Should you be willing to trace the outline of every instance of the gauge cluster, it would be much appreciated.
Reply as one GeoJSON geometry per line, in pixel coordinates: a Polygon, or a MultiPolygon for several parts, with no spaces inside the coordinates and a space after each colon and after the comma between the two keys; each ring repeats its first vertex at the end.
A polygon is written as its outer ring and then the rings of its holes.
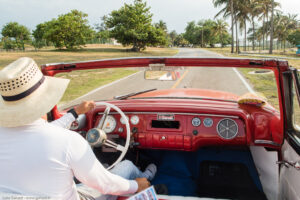
{"type": "Polygon", "coordinates": [[[193,117],[191,121],[191,124],[193,128],[193,135],[198,135],[199,131],[200,131],[199,128],[200,128],[202,124],[204,128],[201,129],[201,131],[205,131],[204,127],[205,128],[211,128],[215,129],[216,132],[220,138],[227,140],[233,139],[237,136],[239,127],[238,126],[234,119],[228,118],[204,117],[193,117]],[[215,124],[214,125],[214,120],[217,123],[215,124]]]}
{"type": "MultiPolygon", "coordinates": [[[[107,133],[111,133],[116,132],[120,133],[124,132],[126,123],[126,121],[128,121],[130,126],[138,125],[140,121],[140,120],[139,116],[135,115],[126,115],[126,118],[121,117],[119,114],[111,114],[107,116],[104,126],[104,131],[107,133]]],[[[102,117],[102,114],[99,114],[99,117],[95,126],[97,126],[100,121],[102,117]]]]}
{"type": "MultiPolygon", "coordinates": [[[[203,123],[204,126],[207,127],[212,127],[213,123],[213,119],[211,118],[204,118],[203,123]]],[[[201,119],[197,117],[194,117],[192,120],[192,125],[195,127],[197,127],[201,125],[201,119]]]]}
{"type": "MultiPolygon", "coordinates": [[[[193,151],[202,146],[217,145],[246,145],[247,143],[245,129],[245,125],[242,119],[238,116],[206,114],[200,113],[180,113],[146,112],[125,112],[125,118],[121,117],[117,112],[112,112],[108,115],[104,127],[104,131],[108,134],[118,134],[121,138],[125,136],[127,122],[129,123],[132,134],[132,138],[137,148],[156,149],[168,149],[188,151],[193,151]]],[[[93,124],[93,127],[97,127],[102,118],[103,112],[98,111],[97,116],[93,124]]]]}

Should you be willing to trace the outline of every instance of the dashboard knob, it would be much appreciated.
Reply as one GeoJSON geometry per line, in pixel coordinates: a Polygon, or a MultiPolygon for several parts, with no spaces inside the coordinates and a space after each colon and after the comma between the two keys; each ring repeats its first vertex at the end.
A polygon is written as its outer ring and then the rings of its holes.
{"type": "Polygon", "coordinates": [[[161,141],[166,139],[166,136],[162,136],[160,140],[161,141]]]}
{"type": "Polygon", "coordinates": [[[138,128],[137,127],[133,127],[132,130],[133,135],[134,134],[138,132],[138,128]]]}
{"type": "Polygon", "coordinates": [[[198,131],[197,130],[193,130],[193,135],[195,135],[195,137],[198,133],[198,131]]]}

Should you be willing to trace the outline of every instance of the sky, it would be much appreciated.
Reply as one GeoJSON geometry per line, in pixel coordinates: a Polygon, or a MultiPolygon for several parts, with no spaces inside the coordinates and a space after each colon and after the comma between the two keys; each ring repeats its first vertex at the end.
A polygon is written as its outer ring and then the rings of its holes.
{"type": "MultiPolygon", "coordinates": [[[[108,14],[113,10],[119,9],[124,3],[133,3],[133,0],[0,0],[0,30],[7,22],[15,21],[27,27],[31,30],[34,30],[36,25],[57,17],[58,15],[66,13],[73,9],[77,9],[88,14],[89,25],[93,26],[100,22],[101,17],[108,14]]],[[[174,30],[179,33],[183,32],[188,22],[195,20],[196,21],[203,19],[212,19],[218,12],[222,8],[214,8],[212,0],[147,0],[147,5],[151,7],[151,11],[153,14],[153,22],[157,22],[162,19],[167,25],[169,31],[174,30]]],[[[284,13],[299,14],[298,19],[300,19],[300,0],[275,0],[281,4],[281,9],[284,13]]]]}

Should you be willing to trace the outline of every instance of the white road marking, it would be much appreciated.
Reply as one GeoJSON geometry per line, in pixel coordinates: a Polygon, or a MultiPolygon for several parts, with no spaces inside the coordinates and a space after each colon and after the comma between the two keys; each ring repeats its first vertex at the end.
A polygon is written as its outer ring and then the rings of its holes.
{"type": "Polygon", "coordinates": [[[257,94],[255,92],[245,79],[236,68],[232,68],[233,70],[237,75],[243,83],[250,93],[257,94]]]}

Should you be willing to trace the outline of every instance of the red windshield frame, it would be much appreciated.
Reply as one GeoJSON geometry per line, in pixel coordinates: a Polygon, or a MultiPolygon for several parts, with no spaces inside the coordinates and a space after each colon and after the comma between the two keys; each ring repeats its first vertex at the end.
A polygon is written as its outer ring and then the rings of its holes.
{"type": "Polygon", "coordinates": [[[165,57],[139,57],[135,58],[126,58],[103,60],[98,60],[78,62],[68,63],[62,63],[46,64],[41,66],[43,74],[49,76],[53,76],[58,73],[70,72],[76,70],[98,69],[105,68],[114,68],[137,67],[147,67],[154,64],[162,64],[166,66],[189,67],[197,67],[201,66],[206,67],[226,67],[249,68],[256,68],[269,69],[273,70],[279,67],[284,71],[288,69],[288,63],[285,61],[273,60],[251,59],[224,58],[187,58],[165,57]]]}

